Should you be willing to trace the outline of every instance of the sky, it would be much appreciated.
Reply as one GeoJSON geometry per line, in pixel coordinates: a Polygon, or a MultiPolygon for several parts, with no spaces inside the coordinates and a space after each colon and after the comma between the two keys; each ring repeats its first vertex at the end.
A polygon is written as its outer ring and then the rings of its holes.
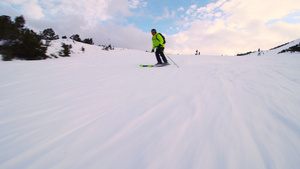
{"type": "Polygon", "coordinates": [[[74,34],[79,34],[81,39],[92,38],[95,44],[104,45],[111,44],[116,47],[128,48],[149,51],[152,49],[151,35],[150,31],[154,28],[159,32],[165,35],[166,41],[166,53],[175,54],[194,54],[197,49],[203,54],[210,55],[233,55],[250,51],[254,51],[258,49],[267,50],[278,45],[300,38],[300,0],[225,0],[186,0],[184,1],[176,0],[78,0],[74,1],[68,0],[0,0],[0,15],[8,15],[13,19],[17,16],[23,15],[26,21],[26,27],[30,28],[38,32],[51,27],[60,37],[65,36],[69,37],[74,34]]]}

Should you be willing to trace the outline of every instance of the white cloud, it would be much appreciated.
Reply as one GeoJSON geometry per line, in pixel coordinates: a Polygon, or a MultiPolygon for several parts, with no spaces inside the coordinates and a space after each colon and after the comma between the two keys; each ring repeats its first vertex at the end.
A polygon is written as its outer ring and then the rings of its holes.
{"type": "Polygon", "coordinates": [[[134,8],[138,6],[145,6],[148,4],[140,0],[108,0],[110,1],[104,0],[78,0],[74,1],[68,0],[63,1],[59,0],[49,0],[45,1],[41,0],[5,0],[5,2],[11,5],[18,5],[18,7],[24,15],[35,19],[39,19],[45,16],[54,18],[58,19],[62,16],[75,15],[81,15],[87,20],[89,24],[94,24],[98,22],[110,20],[116,16],[126,17],[134,14],[129,9],[134,8]]]}
{"type": "Polygon", "coordinates": [[[186,12],[187,15],[191,15],[191,14],[195,13],[195,11],[197,7],[196,3],[195,5],[191,5],[187,11],[186,12]]]}
{"type": "Polygon", "coordinates": [[[10,0],[11,3],[16,4],[21,4],[27,1],[28,0],[10,0]]]}
{"type": "Polygon", "coordinates": [[[43,12],[43,10],[39,4],[39,1],[37,0],[5,0],[1,3],[3,3],[7,6],[11,5],[15,5],[20,6],[20,12],[26,16],[36,19],[39,19],[45,16],[43,12]]]}
{"type": "Polygon", "coordinates": [[[168,52],[175,53],[193,53],[197,48],[204,54],[229,54],[233,55],[242,52],[246,52],[250,50],[256,50],[257,48],[268,49],[282,43],[297,39],[300,37],[300,23],[294,24],[284,22],[279,20],[299,9],[300,1],[296,0],[277,1],[269,0],[262,1],[260,0],[253,0],[249,1],[243,0],[231,0],[229,1],[221,0],[214,3],[211,3],[204,7],[196,8],[192,6],[187,10],[185,19],[186,25],[189,25],[189,29],[175,35],[169,36],[167,47],[168,52]],[[268,21],[279,19],[277,22],[267,25],[268,21]]]}
{"type": "Polygon", "coordinates": [[[184,7],[180,7],[176,10],[179,11],[184,11],[184,7]]]}
{"type": "Polygon", "coordinates": [[[129,5],[127,0],[113,0],[109,1],[103,0],[78,0],[74,1],[61,1],[63,2],[59,5],[60,11],[61,12],[67,14],[79,14],[84,16],[89,22],[93,22],[96,20],[104,21],[108,20],[112,18],[116,15],[119,14],[122,16],[127,16],[132,14],[129,9],[129,5]]]}
{"type": "MultiPolygon", "coordinates": [[[[267,49],[286,42],[299,38],[300,34],[299,24],[287,23],[281,20],[293,12],[299,11],[300,1],[296,0],[275,1],[273,0],[253,0],[249,1],[245,0],[219,0],[204,7],[200,7],[196,5],[192,5],[187,8],[181,7],[173,10],[168,7],[164,8],[163,16],[152,18],[156,21],[171,19],[175,19],[176,25],[167,25],[167,29],[172,30],[186,30],[167,37],[166,51],[169,53],[193,54],[196,49],[200,50],[202,54],[235,54],[259,48],[267,49]]],[[[109,38],[113,45],[144,50],[151,48],[151,35],[144,33],[133,24],[128,24],[126,20],[126,16],[132,16],[134,10],[148,6],[146,0],[79,0],[75,1],[47,0],[3,0],[0,3],[11,7],[10,9],[14,9],[14,14],[18,11],[25,16],[27,26],[33,27],[37,32],[44,29],[51,27],[61,36],[65,35],[70,36],[76,33],[80,34],[82,38],[92,38],[96,44],[106,44],[109,38]],[[125,25],[127,26],[120,26],[116,24],[125,25]]],[[[4,11],[10,11],[7,7],[4,11]]]]}
{"type": "Polygon", "coordinates": [[[146,7],[147,6],[147,2],[145,2],[142,0],[130,0],[129,3],[129,7],[131,8],[135,8],[133,9],[140,7],[146,7]]]}
{"type": "Polygon", "coordinates": [[[121,47],[131,48],[143,50],[150,50],[152,47],[152,43],[151,39],[152,37],[150,33],[145,33],[139,29],[135,27],[135,25],[134,24],[130,24],[124,27],[119,26],[114,24],[110,24],[109,27],[110,37],[113,44],[114,45],[121,47]]]}
{"type": "Polygon", "coordinates": [[[222,13],[221,12],[217,12],[217,14],[216,12],[214,16],[217,17],[221,17],[222,15],[222,13]]]}
{"type": "MultiPolygon", "coordinates": [[[[82,39],[87,38],[93,38],[95,44],[107,44],[109,39],[113,46],[133,48],[144,50],[152,48],[151,41],[151,34],[147,33],[147,34],[136,28],[134,25],[126,23],[126,16],[134,15],[131,9],[139,8],[143,8],[147,6],[147,2],[143,0],[78,0],[74,1],[68,0],[63,1],[59,0],[5,0],[0,4],[5,4],[4,11],[14,11],[13,16],[12,17],[23,14],[27,23],[25,25],[38,32],[47,28],[53,28],[55,32],[61,36],[65,35],[69,37],[74,34],[78,33],[82,39]],[[123,23],[128,26],[119,26],[114,23],[123,23]]],[[[166,9],[165,17],[172,17],[172,11],[170,14],[166,9]]],[[[6,15],[10,15],[7,12],[6,15]]]]}
{"type": "Polygon", "coordinates": [[[196,18],[194,16],[194,19],[208,19],[212,19],[212,18],[217,16],[218,17],[222,16],[222,12],[219,11],[221,11],[220,7],[227,1],[225,0],[221,0],[217,1],[218,2],[208,4],[207,6],[198,8],[195,15],[193,15],[198,17],[196,18]]]}
{"type": "Polygon", "coordinates": [[[174,17],[176,13],[173,9],[171,12],[170,12],[166,6],[164,9],[164,11],[163,15],[155,18],[155,22],[166,19],[169,19],[174,18],[174,17]]]}

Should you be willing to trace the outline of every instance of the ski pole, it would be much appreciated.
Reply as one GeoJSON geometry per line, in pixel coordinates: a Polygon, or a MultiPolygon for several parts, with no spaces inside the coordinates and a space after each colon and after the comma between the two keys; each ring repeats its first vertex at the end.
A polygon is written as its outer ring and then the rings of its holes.
{"type": "Polygon", "coordinates": [[[179,68],[179,67],[169,56],[164,53],[175,65],[179,68]]]}

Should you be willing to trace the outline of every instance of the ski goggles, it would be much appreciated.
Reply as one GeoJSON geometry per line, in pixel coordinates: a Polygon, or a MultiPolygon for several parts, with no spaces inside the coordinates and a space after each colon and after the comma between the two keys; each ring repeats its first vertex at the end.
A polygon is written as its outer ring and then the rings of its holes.
{"type": "Polygon", "coordinates": [[[155,34],[157,32],[153,31],[152,30],[152,34],[155,34]]]}

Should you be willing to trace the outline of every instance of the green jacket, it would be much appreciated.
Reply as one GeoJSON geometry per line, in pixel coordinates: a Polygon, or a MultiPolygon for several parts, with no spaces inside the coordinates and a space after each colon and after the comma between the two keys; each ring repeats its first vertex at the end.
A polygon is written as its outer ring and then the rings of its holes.
{"type": "Polygon", "coordinates": [[[165,48],[165,45],[163,44],[163,40],[162,36],[158,33],[157,33],[152,37],[153,47],[152,49],[155,49],[156,47],[156,49],[160,46],[164,48],[165,48]]]}

